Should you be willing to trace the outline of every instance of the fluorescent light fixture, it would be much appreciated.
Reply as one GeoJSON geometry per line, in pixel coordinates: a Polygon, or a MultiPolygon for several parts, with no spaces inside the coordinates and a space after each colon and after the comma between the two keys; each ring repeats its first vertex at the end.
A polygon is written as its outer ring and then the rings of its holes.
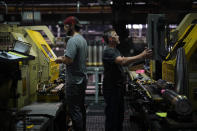
{"type": "Polygon", "coordinates": [[[126,27],[126,29],[131,29],[132,27],[132,25],[131,24],[127,24],[126,27]]]}
{"type": "Polygon", "coordinates": [[[142,29],[142,24],[133,24],[133,29],[142,29]]]}
{"type": "Polygon", "coordinates": [[[178,26],[174,24],[170,24],[169,27],[170,28],[176,28],[178,26]]]}
{"type": "Polygon", "coordinates": [[[143,2],[136,2],[135,5],[145,5],[147,3],[143,2]]]}

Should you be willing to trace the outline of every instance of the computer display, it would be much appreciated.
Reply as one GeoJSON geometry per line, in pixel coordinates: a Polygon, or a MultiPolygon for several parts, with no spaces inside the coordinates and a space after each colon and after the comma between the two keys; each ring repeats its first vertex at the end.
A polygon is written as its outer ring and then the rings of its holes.
{"type": "Polygon", "coordinates": [[[14,44],[14,49],[13,50],[18,52],[28,54],[31,48],[31,45],[28,44],[24,42],[20,41],[16,41],[15,46],[14,44]]]}

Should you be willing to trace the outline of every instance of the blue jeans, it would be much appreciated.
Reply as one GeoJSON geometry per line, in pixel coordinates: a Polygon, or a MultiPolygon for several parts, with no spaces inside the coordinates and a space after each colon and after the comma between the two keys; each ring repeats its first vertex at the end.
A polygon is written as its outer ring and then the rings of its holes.
{"type": "Polygon", "coordinates": [[[68,106],[68,111],[72,121],[73,125],[73,127],[74,131],[85,131],[86,129],[86,115],[85,102],[85,90],[87,85],[87,81],[85,80],[80,84],[70,84],[66,89],[66,99],[68,106]]]}

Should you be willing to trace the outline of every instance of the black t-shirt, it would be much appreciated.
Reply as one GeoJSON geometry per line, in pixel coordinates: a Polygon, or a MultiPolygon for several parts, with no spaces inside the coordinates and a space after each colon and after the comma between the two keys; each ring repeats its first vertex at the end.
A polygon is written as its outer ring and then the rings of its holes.
{"type": "Polygon", "coordinates": [[[103,52],[103,57],[102,57],[104,68],[104,77],[103,81],[106,86],[107,83],[108,87],[110,85],[114,86],[112,85],[122,84],[124,82],[125,78],[124,70],[123,69],[122,65],[115,63],[115,59],[119,56],[121,56],[121,55],[118,49],[114,48],[111,48],[107,46],[103,52]]]}

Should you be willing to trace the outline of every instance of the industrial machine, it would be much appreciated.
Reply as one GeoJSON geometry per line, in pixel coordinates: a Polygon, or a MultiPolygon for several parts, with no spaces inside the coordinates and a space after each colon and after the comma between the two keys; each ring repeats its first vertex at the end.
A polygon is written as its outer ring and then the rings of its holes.
{"type": "Polygon", "coordinates": [[[193,14],[188,14],[183,20],[176,30],[178,38],[174,37],[177,39],[174,43],[172,49],[168,55],[167,54],[166,60],[162,62],[162,79],[170,82],[175,83],[175,89],[178,93],[183,94],[187,96],[191,102],[194,110],[197,110],[197,86],[196,88],[197,82],[197,72],[196,68],[197,64],[196,61],[197,49],[196,51],[197,45],[196,33],[197,31],[197,24],[196,26],[197,14],[195,13],[191,13],[193,14]],[[181,30],[182,28],[186,30],[181,30]]]}
{"type": "Polygon", "coordinates": [[[150,77],[142,73],[137,73],[133,71],[129,71],[130,80],[129,87],[130,98],[131,115],[132,119],[140,125],[143,131],[149,130],[154,131],[161,131],[170,130],[174,131],[185,130],[197,130],[197,117],[196,113],[197,109],[197,91],[196,86],[197,82],[196,67],[197,67],[195,58],[196,56],[196,35],[197,29],[196,25],[197,15],[196,13],[192,13],[186,15],[182,21],[176,29],[170,32],[169,31],[168,24],[164,14],[148,14],[148,29],[147,33],[148,47],[153,50],[153,58],[150,62],[150,77]]]}
{"type": "MultiPolygon", "coordinates": [[[[30,103],[37,100],[37,92],[44,92],[48,91],[49,87],[53,87],[56,85],[53,85],[54,81],[58,79],[59,75],[59,65],[54,62],[54,61],[56,57],[55,55],[43,37],[39,32],[28,29],[23,27],[19,27],[15,25],[1,25],[1,30],[0,28],[2,39],[2,43],[5,42],[9,43],[13,43],[13,41],[19,41],[28,43],[31,47],[28,53],[30,55],[35,56],[35,60],[29,62],[24,64],[21,64],[22,80],[23,81],[19,81],[19,84],[17,89],[19,94],[24,94],[18,99],[19,103],[18,106],[21,107],[30,103]],[[3,39],[4,38],[10,38],[8,39],[3,39]],[[23,87],[23,91],[22,89],[21,87],[23,87]]],[[[5,43],[3,44],[6,45],[5,43]]]]}
{"type": "Polygon", "coordinates": [[[161,79],[162,75],[161,72],[162,68],[161,67],[163,58],[165,57],[167,53],[165,49],[166,49],[165,40],[166,28],[165,30],[166,22],[165,15],[163,14],[149,14],[147,19],[148,27],[147,34],[148,48],[153,50],[153,60],[150,61],[151,77],[156,80],[161,79]]]}
{"type": "Polygon", "coordinates": [[[196,92],[196,68],[195,70],[196,64],[195,60],[196,52],[196,25],[197,13],[191,13],[186,15],[177,28],[171,32],[168,32],[166,27],[167,23],[163,15],[153,14],[149,15],[148,19],[153,22],[149,22],[148,34],[148,43],[149,47],[153,47],[153,59],[151,62],[151,70],[152,78],[156,80],[158,79],[162,79],[175,84],[175,89],[177,93],[185,95],[189,98],[192,104],[193,109],[195,110],[197,109],[196,92]]]}
{"type": "Polygon", "coordinates": [[[136,71],[131,71],[129,73],[130,79],[131,81],[129,82],[128,89],[128,93],[130,97],[129,105],[130,111],[131,112],[130,117],[131,121],[138,124],[140,129],[140,130],[145,131],[164,131],[168,130],[173,131],[178,131],[191,130],[195,131],[197,127],[197,122],[196,117],[193,112],[192,106],[189,100],[186,96],[178,94],[173,90],[174,86],[174,84],[161,80],[155,81],[143,73],[141,74],[134,72],[136,71]]]}
{"type": "MultiPolygon", "coordinates": [[[[1,71],[0,76],[1,80],[0,85],[0,110],[1,118],[8,118],[4,120],[0,118],[0,122],[4,124],[0,128],[0,130],[6,130],[9,126],[11,130],[16,130],[16,126],[14,125],[21,114],[21,109],[30,104],[39,101],[51,102],[52,101],[59,101],[59,95],[62,91],[64,85],[63,85],[59,79],[59,64],[56,64],[55,61],[56,56],[53,52],[44,38],[39,31],[29,29],[33,27],[23,27],[14,25],[0,24],[0,63],[1,71]]],[[[47,112],[45,112],[46,115],[41,114],[33,115],[37,116],[48,117],[43,119],[48,121],[50,117],[50,112],[47,116],[47,112]]],[[[55,109],[54,111],[58,110],[62,106],[54,104],[52,108],[55,109]]],[[[34,105],[41,110],[45,109],[42,104],[38,105],[34,105]]],[[[43,27],[43,29],[40,25],[40,29],[48,34],[46,31],[47,27],[43,27]]],[[[29,112],[33,111],[35,107],[33,105],[32,108],[28,108],[29,112]]],[[[27,114],[23,111],[22,115],[25,120],[27,114]]],[[[49,41],[53,40],[51,32],[51,35],[48,35],[49,41]]],[[[50,42],[54,44],[54,41],[50,42]]],[[[56,112],[52,113],[56,115],[56,112]]],[[[23,128],[26,129],[26,126],[23,128]]]]}
{"type": "Polygon", "coordinates": [[[23,42],[16,41],[15,44],[14,49],[11,51],[0,51],[0,65],[1,69],[0,74],[0,101],[0,114],[1,118],[0,119],[1,125],[0,129],[3,130],[7,130],[8,127],[10,131],[11,130],[14,130],[15,118],[14,120],[13,112],[16,112],[19,105],[18,98],[23,97],[19,100],[23,100],[26,86],[26,81],[25,76],[26,78],[26,73],[20,71],[22,67],[22,63],[26,63],[30,60],[34,60],[32,59],[36,58],[32,56],[27,54],[31,46],[23,42]],[[19,81],[21,81],[25,84],[21,85],[21,87],[19,91],[16,86],[20,85],[20,83],[19,81]],[[20,90],[22,94],[17,93],[19,92],[20,90]]]}

